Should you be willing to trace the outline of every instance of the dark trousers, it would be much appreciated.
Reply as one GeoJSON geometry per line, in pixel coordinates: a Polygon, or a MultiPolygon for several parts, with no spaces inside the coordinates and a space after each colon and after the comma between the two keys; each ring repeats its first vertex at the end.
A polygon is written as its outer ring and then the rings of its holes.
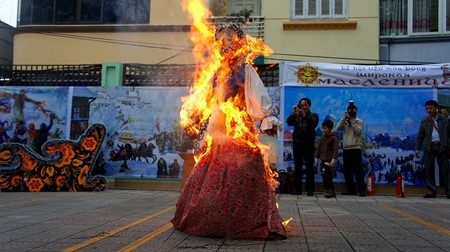
{"type": "Polygon", "coordinates": [[[302,191],[303,163],[306,167],[306,182],[305,187],[307,192],[315,192],[315,185],[314,162],[314,153],[315,149],[314,145],[310,145],[298,143],[294,143],[293,149],[293,153],[295,166],[295,180],[292,193],[297,193],[301,195],[302,191]]]}
{"type": "Polygon", "coordinates": [[[332,160],[325,160],[321,162],[321,167],[320,167],[323,180],[323,185],[325,190],[327,190],[334,191],[335,187],[334,188],[333,177],[332,169],[331,167],[324,164],[324,162],[329,162],[332,160]]]}
{"type": "Polygon", "coordinates": [[[448,198],[449,196],[450,198],[450,166],[447,161],[447,169],[441,169],[441,173],[444,179],[445,192],[448,198]]]}
{"type": "Polygon", "coordinates": [[[447,154],[446,151],[439,151],[439,146],[434,147],[432,146],[430,151],[424,151],[424,161],[426,180],[428,188],[428,194],[436,194],[435,170],[435,160],[437,160],[440,172],[440,177],[442,177],[444,182],[445,190],[446,195],[450,195],[449,186],[449,177],[450,175],[449,170],[449,166],[447,158],[447,154]]]}
{"type": "Polygon", "coordinates": [[[356,178],[356,182],[358,189],[359,193],[365,193],[366,189],[364,178],[364,173],[362,163],[362,153],[361,149],[350,149],[343,151],[343,155],[344,177],[348,192],[354,194],[357,192],[355,186],[354,178],[356,178]]]}

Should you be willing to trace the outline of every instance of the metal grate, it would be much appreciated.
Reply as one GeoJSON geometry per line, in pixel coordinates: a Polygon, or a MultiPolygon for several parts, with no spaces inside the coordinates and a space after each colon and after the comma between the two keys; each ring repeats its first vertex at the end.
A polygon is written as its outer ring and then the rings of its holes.
{"type": "MultiPolygon", "coordinates": [[[[188,86],[193,84],[194,78],[195,65],[155,65],[133,64],[124,64],[124,81],[123,86],[188,86]]],[[[265,86],[279,86],[279,69],[278,64],[260,64],[254,65],[265,86]]]]}
{"type": "Polygon", "coordinates": [[[0,84],[8,86],[101,86],[102,64],[85,64],[83,65],[0,65],[0,84]]]}
{"type": "MultiPolygon", "coordinates": [[[[0,65],[0,85],[7,86],[101,86],[102,72],[102,65],[97,64],[95,65],[0,65]]],[[[124,75],[123,86],[189,86],[193,84],[194,78],[195,65],[156,65],[134,64],[124,64],[124,75]]],[[[257,64],[255,66],[261,78],[266,86],[279,86],[279,69],[278,64],[257,64]]]]}
{"type": "Polygon", "coordinates": [[[124,64],[124,77],[123,86],[190,86],[193,82],[194,65],[156,65],[134,64],[124,64]]]}
{"type": "Polygon", "coordinates": [[[279,65],[277,64],[261,64],[259,65],[255,65],[255,67],[261,79],[266,87],[274,87],[279,86],[279,65]]]}

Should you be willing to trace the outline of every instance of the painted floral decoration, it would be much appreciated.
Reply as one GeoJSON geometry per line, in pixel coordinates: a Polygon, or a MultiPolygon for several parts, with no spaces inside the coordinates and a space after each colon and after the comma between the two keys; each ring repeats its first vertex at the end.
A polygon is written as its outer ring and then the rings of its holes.
{"type": "Polygon", "coordinates": [[[35,177],[30,179],[27,184],[28,190],[31,192],[40,192],[45,185],[43,181],[40,177],[35,177]]]}
{"type": "Polygon", "coordinates": [[[321,74],[318,67],[311,66],[308,62],[306,65],[300,66],[299,66],[297,70],[294,74],[296,75],[298,83],[302,83],[306,85],[310,85],[316,83],[321,75],[321,74]]]}
{"type": "Polygon", "coordinates": [[[17,143],[9,143],[0,145],[0,166],[7,168],[0,170],[0,191],[26,191],[30,192],[53,191],[100,191],[106,189],[107,181],[102,175],[91,176],[90,171],[94,166],[106,130],[104,126],[100,124],[94,124],[82,135],[78,141],[64,140],[55,140],[47,141],[43,146],[43,156],[38,154],[25,145],[17,143]]]}

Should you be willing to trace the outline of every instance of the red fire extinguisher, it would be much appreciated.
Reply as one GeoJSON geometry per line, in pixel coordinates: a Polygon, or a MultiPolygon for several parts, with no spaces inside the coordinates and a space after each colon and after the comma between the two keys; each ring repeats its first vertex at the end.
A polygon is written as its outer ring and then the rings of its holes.
{"type": "Polygon", "coordinates": [[[397,178],[396,195],[398,197],[405,197],[404,188],[404,180],[405,180],[404,176],[398,176],[397,178]]]}
{"type": "Polygon", "coordinates": [[[375,183],[374,176],[370,174],[369,176],[368,174],[367,181],[367,195],[370,196],[374,196],[375,192],[375,183]]]}

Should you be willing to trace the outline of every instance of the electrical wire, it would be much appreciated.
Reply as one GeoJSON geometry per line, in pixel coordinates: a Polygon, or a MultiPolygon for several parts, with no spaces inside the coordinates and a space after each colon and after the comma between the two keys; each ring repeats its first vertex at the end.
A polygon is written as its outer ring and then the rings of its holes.
{"type": "MultiPolygon", "coordinates": [[[[25,28],[20,27],[19,29],[27,32],[50,36],[69,38],[95,42],[116,44],[121,45],[132,46],[155,49],[167,50],[174,51],[180,52],[168,58],[163,60],[158,63],[159,64],[177,56],[182,52],[191,52],[193,48],[192,46],[174,45],[169,44],[153,43],[132,41],[126,40],[112,39],[102,38],[87,36],[75,35],[63,33],[49,32],[40,32],[29,30],[25,28]]],[[[329,59],[342,60],[359,61],[363,61],[380,62],[387,62],[397,64],[438,64],[439,62],[412,61],[398,60],[383,60],[379,59],[359,58],[332,56],[316,55],[298,54],[276,53],[271,54],[272,57],[268,57],[264,58],[268,60],[291,61],[298,61],[307,58],[329,59]],[[280,57],[273,57],[274,56],[282,56],[280,57]]],[[[8,27],[0,27],[0,29],[11,29],[15,29],[8,27]]]]}
{"type": "MultiPolygon", "coordinates": [[[[191,51],[192,46],[180,45],[176,45],[156,43],[142,42],[126,40],[113,39],[103,38],[88,36],[74,35],[65,33],[49,32],[40,32],[31,30],[24,28],[16,28],[30,33],[45,35],[50,36],[70,38],[82,40],[108,43],[124,45],[136,46],[150,48],[169,50],[182,51],[191,51]]],[[[8,29],[12,30],[15,28],[5,27],[0,27],[0,29],[8,29]]]]}

